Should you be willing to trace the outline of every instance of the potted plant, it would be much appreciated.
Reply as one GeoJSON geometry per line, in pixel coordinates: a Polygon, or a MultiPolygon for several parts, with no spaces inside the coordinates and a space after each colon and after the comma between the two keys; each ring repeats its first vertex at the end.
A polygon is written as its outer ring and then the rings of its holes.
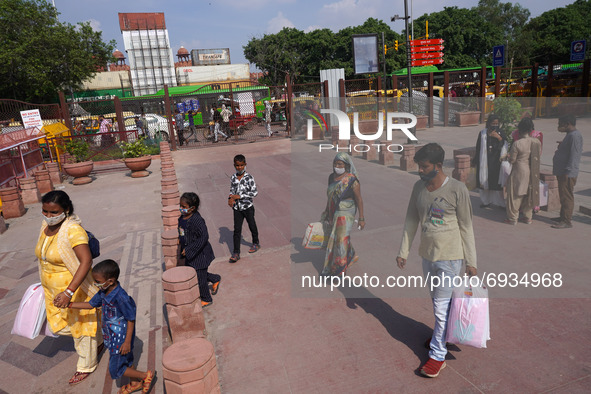
{"type": "Polygon", "coordinates": [[[75,185],[80,185],[92,182],[92,178],[89,175],[93,168],[93,162],[88,159],[90,151],[88,143],[80,138],[74,138],[65,143],[62,147],[67,153],[68,157],[62,164],[62,168],[66,173],[75,179],[71,182],[75,185]]]}
{"type": "Polygon", "coordinates": [[[517,128],[517,124],[521,118],[522,114],[522,108],[520,103],[516,98],[499,97],[494,100],[494,108],[493,113],[499,116],[499,127],[507,141],[512,142],[511,132],[517,128]]]}
{"type": "Polygon", "coordinates": [[[479,124],[480,120],[481,112],[477,110],[478,106],[477,103],[478,97],[468,97],[466,98],[462,98],[462,103],[466,106],[463,110],[456,113],[457,122],[459,127],[468,126],[474,126],[479,124]]]}
{"type": "Polygon", "coordinates": [[[150,149],[145,143],[145,137],[141,137],[133,142],[121,142],[121,148],[123,152],[124,160],[125,165],[131,170],[131,177],[135,178],[148,176],[149,172],[145,170],[150,166],[151,162],[150,149]]]}

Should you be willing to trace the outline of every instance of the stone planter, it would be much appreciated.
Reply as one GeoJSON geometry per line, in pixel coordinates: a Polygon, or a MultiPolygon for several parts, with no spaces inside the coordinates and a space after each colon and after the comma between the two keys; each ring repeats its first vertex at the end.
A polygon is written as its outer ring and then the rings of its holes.
{"type": "Polygon", "coordinates": [[[92,178],[88,176],[93,168],[94,162],[90,161],[86,161],[84,162],[64,164],[62,166],[64,171],[69,175],[75,178],[72,182],[74,185],[78,185],[87,184],[92,182],[92,178]]]}
{"type": "Polygon", "coordinates": [[[131,171],[131,177],[135,178],[148,176],[149,172],[145,170],[150,166],[151,162],[151,156],[143,156],[136,158],[127,158],[123,160],[125,164],[131,171]]]}
{"type": "Polygon", "coordinates": [[[477,111],[469,111],[467,112],[457,112],[456,115],[457,121],[457,125],[461,127],[468,126],[474,126],[479,124],[480,122],[480,117],[481,113],[477,111]]]}

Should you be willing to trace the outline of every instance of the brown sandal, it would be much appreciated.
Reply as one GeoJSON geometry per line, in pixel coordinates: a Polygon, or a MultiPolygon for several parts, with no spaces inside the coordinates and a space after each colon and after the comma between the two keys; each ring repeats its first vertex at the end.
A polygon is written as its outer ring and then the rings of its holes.
{"type": "Polygon", "coordinates": [[[73,376],[69,381],[70,386],[71,385],[75,385],[80,383],[88,377],[91,373],[89,372],[76,372],[73,376]]]}

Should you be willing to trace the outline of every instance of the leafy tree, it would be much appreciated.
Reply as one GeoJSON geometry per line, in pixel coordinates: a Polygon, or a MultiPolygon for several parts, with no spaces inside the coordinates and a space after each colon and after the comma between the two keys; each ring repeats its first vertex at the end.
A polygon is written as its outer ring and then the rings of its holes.
{"type": "MultiPolygon", "coordinates": [[[[328,29],[319,29],[306,33],[293,28],[285,28],[276,34],[267,34],[258,38],[254,37],[243,47],[246,59],[255,64],[258,68],[267,73],[267,77],[263,79],[264,83],[275,86],[284,84],[285,74],[289,73],[293,82],[299,83],[317,81],[320,69],[344,68],[346,77],[350,78],[354,76],[352,48],[352,34],[362,34],[377,33],[381,42],[381,32],[384,32],[387,45],[391,47],[396,39],[401,40],[401,36],[391,30],[387,24],[380,20],[370,18],[362,25],[343,29],[336,33],[328,29]]],[[[405,58],[402,52],[396,53],[392,51],[387,54],[386,64],[388,72],[401,67],[405,58]]],[[[378,47],[381,61],[381,48],[378,47]]]]}
{"type": "Polygon", "coordinates": [[[40,103],[55,101],[58,90],[78,89],[83,81],[91,77],[111,60],[115,42],[104,43],[102,39],[102,33],[94,31],[88,23],[79,23],[75,25],[59,22],[57,10],[44,0],[1,0],[0,5],[0,97],[40,103]]]}
{"type": "MultiPolygon", "coordinates": [[[[529,40],[524,41],[525,36],[521,34],[523,28],[528,20],[530,15],[530,11],[519,4],[503,3],[498,0],[480,0],[477,7],[474,8],[488,23],[486,32],[489,36],[489,41],[494,45],[508,44],[508,58],[514,62],[514,65],[523,66],[530,64],[528,56],[529,40]]],[[[492,56],[488,59],[492,65],[492,56]]],[[[492,51],[492,46],[487,50],[492,51]]]]}
{"type": "Polygon", "coordinates": [[[444,61],[445,68],[471,67],[487,65],[490,61],[488,57],[493,45],[494,39],[490,36],[491,24],[475,9],[468,9],[455,7],[445,7],[443,11],[423,15],[415,20],[415,35],[425,36],[425,22],[429,21],[429,38],[444,38],[444,61]]]}
{"type": "Polygon", "coordinates": [[[531,37],[531,61],[543,64],[550,62],[569,62],[570,58],[570,46],[572,41],[583,39],[588,39],[591,35],[591,1],[587,0],[576,0],[575,2],[562,8],[558,8],[548,11],[537,17],[530,20],[524,29],[524,33],[531,37]]]}

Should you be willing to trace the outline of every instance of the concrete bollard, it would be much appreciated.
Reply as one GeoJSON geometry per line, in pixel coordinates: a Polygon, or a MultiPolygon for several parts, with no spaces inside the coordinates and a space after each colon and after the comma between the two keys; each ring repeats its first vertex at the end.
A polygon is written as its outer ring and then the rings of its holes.
{"type": "Polygon", "coordinates": [[[29,204],[33,204],[37,203],[41,201],[41,194],[38,190],[36,180],[33,176],[29,178],[25,178],[19,179],[19,184],[21,191],[21,196],[23,203],[27,205],[29,204]]]}
{"type": "Polygon", "coordinates": [[[414,171],[418,169],[417,165],[414,161],[415,149],[415,145],[404,145],[403,148],[402,155],[400,159],[400,169],[404,171],[414,171]]]}
{"type": "Polygon", "coordinates": [[[46,163],[46,167],[49,172],[51,181],[54,185],[63,183],[62,182],[62,176],[60,171],[59,164],[54,162],[48,162],[50,163],[46,163]]]}
{"type": "Polygon", "coordinates": [[[6,188],[0,188],[0,199],[2,202],[2,209],[3,215],[5,219],[20,217],[24,215],[26,211],[21,196],[17,187],[10,187],[6,188]]]}
{"type": "Polygon", "coordinates": [[[219,378],[214,349],[212,344],[204,338],[193,338],[187,340],[176,342],[165,350],[162,360],[164,383],[166,391],[169,394],[221,393],[219,383],[219,378]]]}
{"type": "Polygon", "coordinates": [[[161,238],[161,242],[164,260],[165,260],[165,270],[178,266],[178,228],[172,228],[162,232],[161,238]]]}
{"type": "Polygon", "coordinates": [[[195,337],[204,337],[205,323],[202,310],[198,282],[195,270],[191,267],[185,266],[175,267],[165,271],[162,275],[162,280],[164,296],[168,318],[168,324],[170,329],[173,342],[195,337]]]}
{"type": "MultiPolygon", "coordinates": [[[[366,148],[368,147],[364,147],[363,158],[369,161],[377,161],[379,157],[378,151],[377,150],[380,143],[380,141],[376,140],[367,140],[362,143],[369,147],[369,149],[366,148]]],[[[382,148],[381,146],[380,149],[382,148]]]]}
{"type": "Polygon", "coordinates": [[[40,193],[44,194],[50,191],[54,190],[53,183],[51,180],[50,175],[48,170],[38,170],[34,175],[37,182],[37,187],[40,193]]]}
{"type": "Polygon", "coordinates": [[[162,206],[177,205],[179,204],[180,196],[180,194],[177,187],[177,190],[162,190],[161,192],[162,202],[162,206]]]}
{"type": "Polygon", "coordinates": [[[561,209],[560,200],[558,189],[558,182],[557,177],[549,173],[540,172],[540,180],[547,184],[548,188],[548,205],[541,207],[542,210],[547,211],[558,211],[561,209]]]}
{"type": "Polygon", "coordinates": [[[356,135],[351,135],[350,140],[350,145],[351,152],[350,150],[350,155],[354,157],[363,157],[363,151],[362,153],[363,148],[357,146],[363,143],[363,141],[359,139],[356,135]]]}
{"type": "Polygon", "coordinates": [[[382,146],[379,153],[379,160],[380,164],[388,166],[396,164],[395,163],[394,152],[389,151],[386,146],[382,146]]]}
{"type": "Polygon", "coordinates": [[[458,155],[454,157],[455,166],[454,164],[454,169],[452,173],[452,177],[466,184],[470,175],[470,155],[458,155]]]}
{"type": "Polygon", "coordinates": [[[178,220],[180,216],[179,205],[170,205],[162,208],[162,217],[164,228],[165,230],[169,230],[178,229],[178,220]]]}

